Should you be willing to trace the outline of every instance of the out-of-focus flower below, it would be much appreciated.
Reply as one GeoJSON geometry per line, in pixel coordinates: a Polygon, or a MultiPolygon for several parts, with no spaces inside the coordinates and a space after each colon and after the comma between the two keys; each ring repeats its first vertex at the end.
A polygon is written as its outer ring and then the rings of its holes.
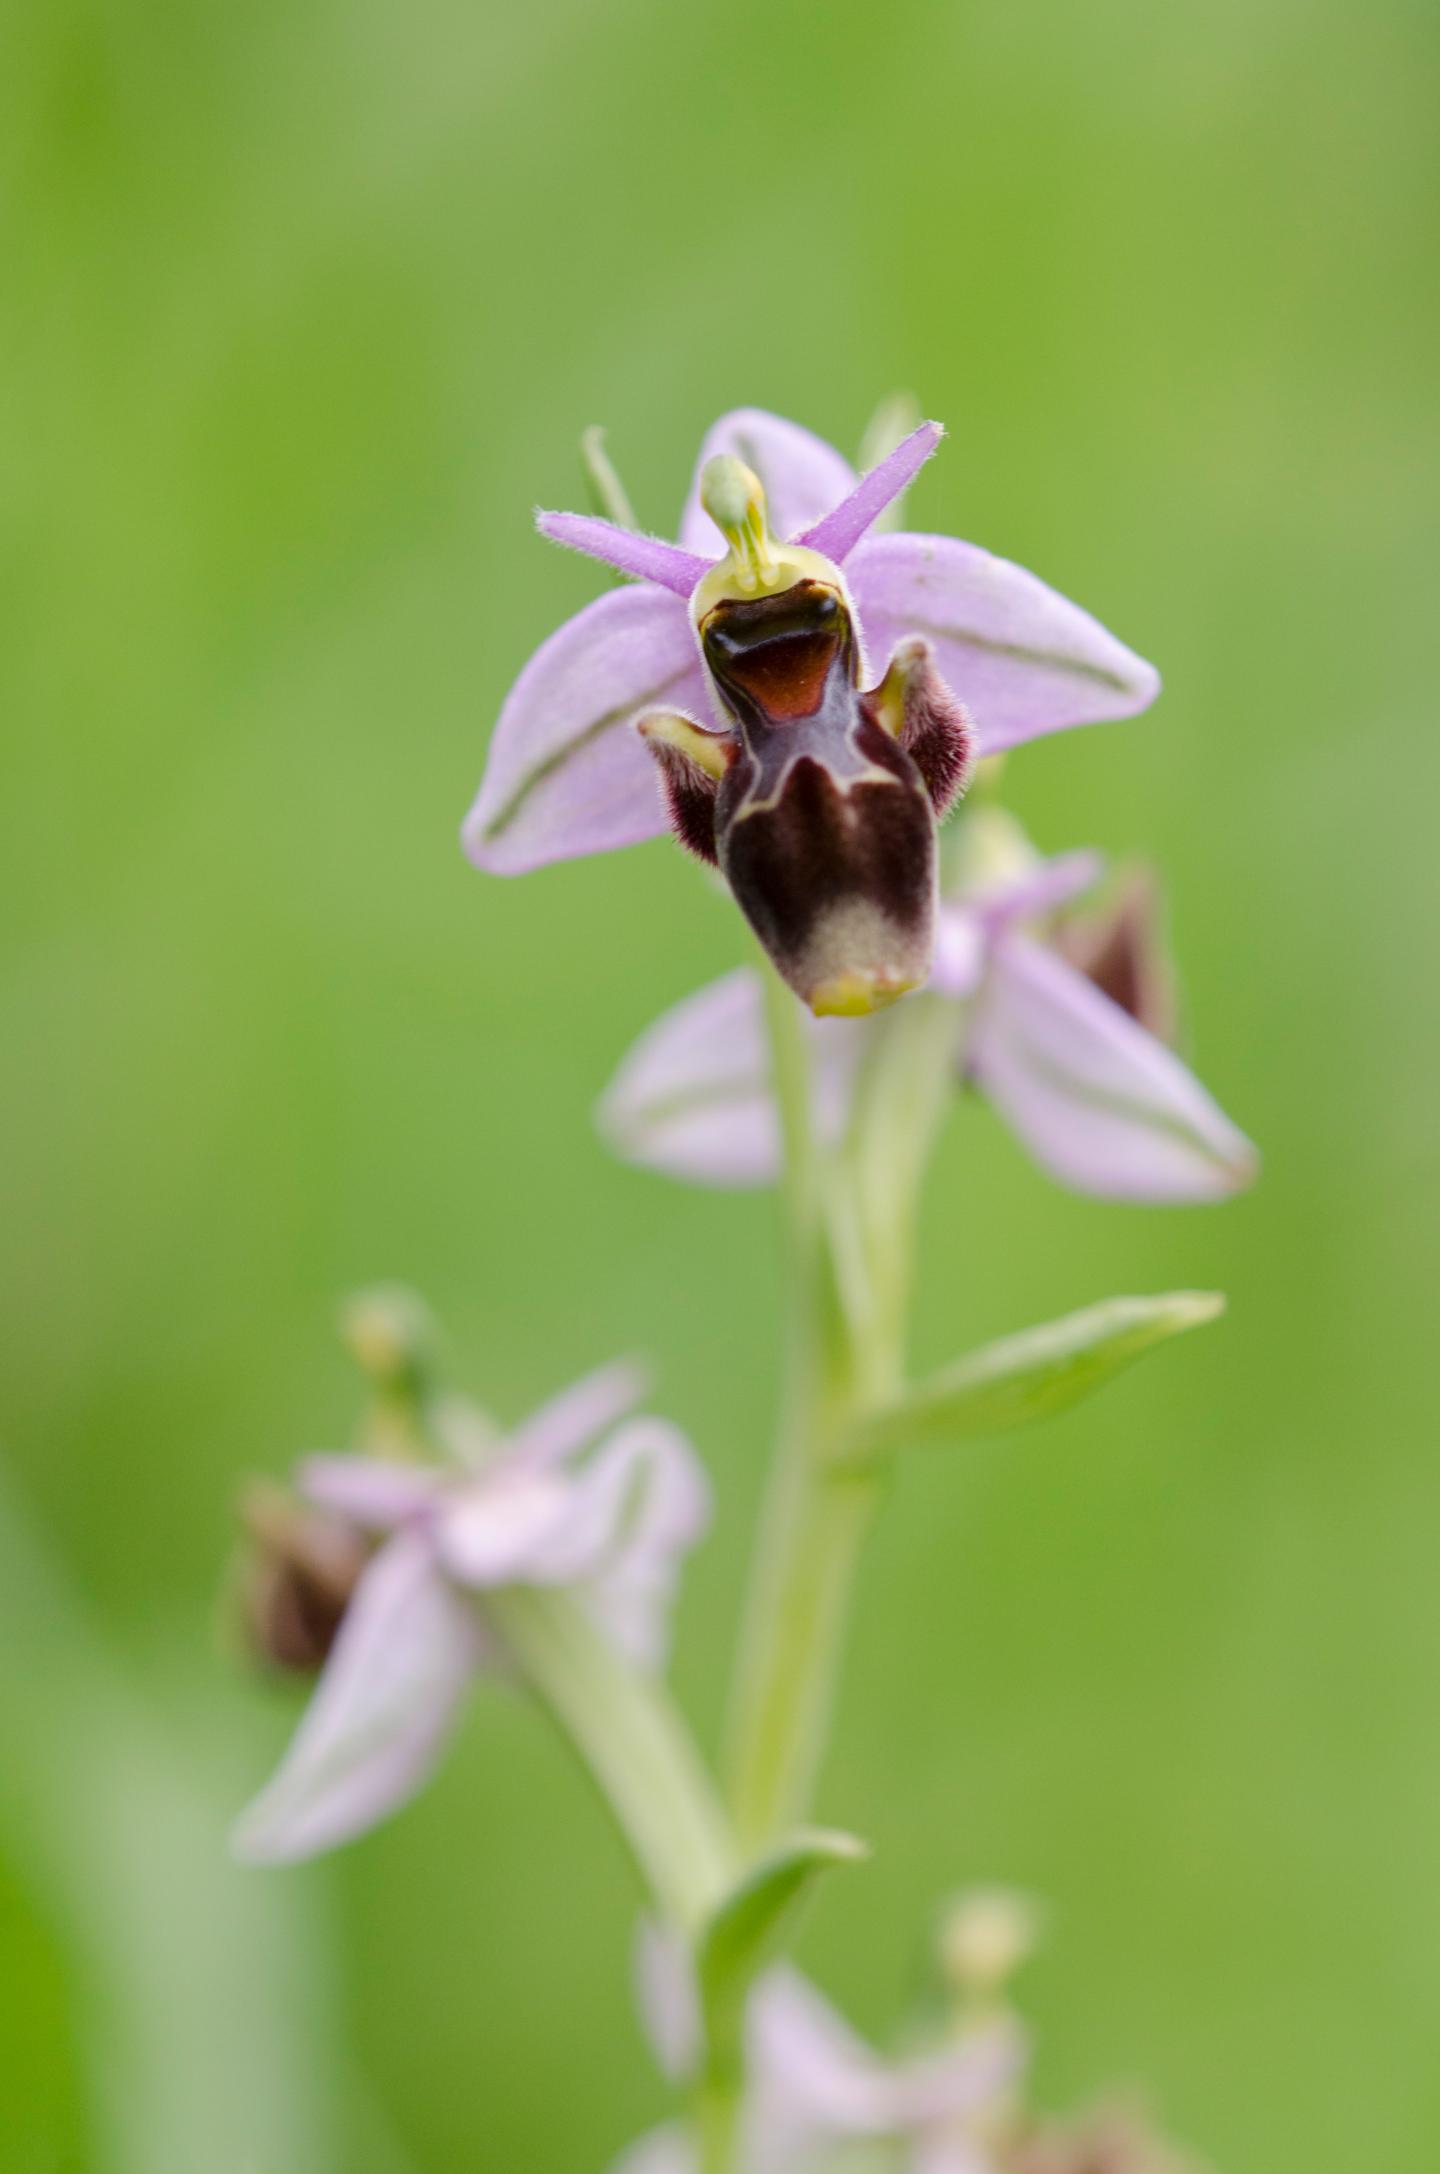
{"type": "MultiPolygon", "coordinates": [[[[887,2174],[999,2174],[991,2146],[1026,2058],[1024,2037],[1011,2018],[999,2018],[923,2053],[888,2059],[859,2037],[807,1979],[786,1965],[769,1970],[750,1993],[746,2029],[748,2090],[742,2110],[736,2174],[827,2174],[831,2168],[884,2168],[887,2174]]],[[[699,2025],[693,1990],[673,1941],[649,1931],[641,1946],[641,2004],[656,2053],[672,2081],[685,2082],[699,2051],[699,2025]]],[[[677,2126],[656,2130],[625,2153],[610,2174],[699,2174],[695,2147],[685,2130],[677,2126]]]]}
{"type": "Polygon", "coordinates": [[[1006,1887],[981,1887],[961,1893],[946,1908],[940,1921],[937,1956],[943,1979],[954,1998],[965,2006],[983,2006],[1000,1998],[1039,1943],[1045,1916],[1044,1906],[1031,1895],[1006,1887]]]}
{"type": "MultiPolygon", "coordinates": [[[[968,871],[941,906],[931,991],[954,1006],[957,1079],[967,1078],[984,1093],[1041,1166],[1074,1189],[1114,1199],[1163,1204],[1222,1199],[1250,1182],[1258,1167],[1256,1152],[1176,1054],[1062,954],[1047,934],[1054,912],[1092,885],[1102,865],[1097,855],[1079,852],[1042,863],[998,810],[982,809],[964,819],[1005,850],[970,853],[968,871]]],[[[633,1161],[700,1184],[743,1186],[770,1183],[778,1173],[780,1148],[759,979],[741,969],[687,998],[648,1029],[624,1059],[599,1111],[600,1128],[616,1151],[633,1161]]],[[[881,1022],[818,1021],[811,1026],[817,1128],[832,1144],[842,1135],[869,1036],[884,1030],[881,1022]]]]}
{"type": "Polygon", "coordinates": [[[298,1494],[317,1514],[379,1544],[354,1584],[315,1692],[278,1772],[236,1826],[234,1849],[249,1861],[279,1862],[302,1858],[354,1837],[407,1801],[427,1779],[451,1734],[465,1691],[478,1671],[505,1667],[504,1639],[486,1618],[485,1595],[514,1586],[566,1588],[629,1661],[652,1670],[664,1662],[670,1606],[680,1562],[708,1522],[708,1487],[687,1438],[662,1419],[632,1415],[643,1387],[634,1369],[622,1363],[585,1378],[497,1444],[478,1431],[476,1462],[452,1466],[358,1455],[323,1455],[304,1460],[297,1473],[298,1494]]]}
{"type": "Polygon", "coordinates": [[[541,532],[630,576],[635,583],[595,600],[536,651],[505,702],[463,840],[477,866],[502,874],[639,841],[669,827],[700,857],[716,862],[779,971],[816,1013],[866,1013],[927,978],[934,936],[935,823],[955,799],[975,758],[1049,731],[1144,709],[1159,689],[1155,671],[1090,617],[1020,568],[946,536],[873,532],[874,524],[938,446],[941,428],[925,422],[863,479],[808,430],[757,410],[738,410],[714,425],[703,446],[675,546],[588,515],[540,513],[541,532]]]}
{"type": "Polygon", "coordinates": [[[1053,936],[1054,948],[1092,983],[1157,1039],[1173,1046],[1177,1037],[1178,1005],[1174,967],[1163,933],[1163,910],[1158,876],[1147,867],[1134,867],[1120,877],[1109,896],[1093,907],[1076,907],[1057,916],[1053,936]]]}

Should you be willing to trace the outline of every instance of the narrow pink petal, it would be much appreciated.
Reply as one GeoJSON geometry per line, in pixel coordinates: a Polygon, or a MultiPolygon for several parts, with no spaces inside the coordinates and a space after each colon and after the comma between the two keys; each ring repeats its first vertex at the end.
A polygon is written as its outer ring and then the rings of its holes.
{"type": "Polygon", "coordinates": [[[912,432],[886,459],[868,473],[845,498],[797,539],[803,544],[842,564],[883,510],[907,487],[937,448],[945,432],[940,424],[929,420],[912,432]]]}
{"type": "MultiPolygon", "coordinates": [[[[720,1187],[748,1187],[773,1183],[780,1166],[780,1140],[770,1081],[770,1058],[759,979],[746,967],[693,993],[651,1025],[626,1054],[596,1114],[601,1132],[616,1153],[629,1160],[684,1181],[720,1187]]],[[[863,1022],[826,1018],[810,1024],[817,1127],[824,1139],[838,1139],[848,1113],[851,1085],[865,1043],[863,1022]]]]}
{"type": "Polygon", "coordinates": [[[511,1433],[503,1451],[502,1468],[507,1473],[545,1471],[575,1456],[639,1403],[647,1388],[648,1371],[635,1360],[625,1359],[595,1370],[541,1406],[511,1433]]]}
{"type": "Polygon", "coordinates": [[[657,1672],[664,1664],[669,1642],[669,1623],[683,1559],[707,1529],[712,1503],[706,1474],[687,1436],[668,1422],[649,1417],[630,1422],[600,1451],[575,1486],[576,1501],[568,1531],[549,1556],[540,1556],[537,1573],[568,1581],[583,1577],[582,1598],[588,1613],[612,1644],[636,1667],[657,1672]]]}
{"type": "Polygon", "coordinates": [[[932,2055],[897,2061],[885,2060],[861,2039],[803,1976],[784,1966],[768,1973],[753,1998],[751,2014],[752,2055],[761,2091],[770,2108],[769,2132],[788,2127],[796,2145],[803,2138],[915,2137],[938,2123],[979,2115],[998,2101],[1017,2076],[1025,2055],[1023,2041],[1014,2029],[1000,2025],[932,2055]]]}
{"type": "Polygon", "coordinates": [[[756,408],[742,408],[722,416],[709,430],[702,445],[678,533],[682,547],[715,559],[725,548],[724,540],[700,503],[700,474],[707,460],[720,453],[739,457],[758,475],[766,491],[771,527],[778,536],[791,539],[816,522],[853,490],[856,480],[852,467],[831,445],[800,425],[756,408]]]}
{"type": "Polygon", "coordinates": [[[966,904],[993,933],[1014,921],[1040,918],[1092,887],[1104,871],[1104,855],[1090,849],[1079,849],[1037,862],[1024,874],[967,894],[966,904]]]}
{"type": "Polygon", "coordinates": [[[615,569],[663,587],[686,600],[719,553],[713,551],[708,559],[658,539],[623,528],[599,516],[541,510],[536,513],[536,526],[549,540],[607,564],[615,569]]]}
{"type": "Polygon", "coordinates": [[[686,610],[674,596],[655,588],[635,586],[615,590],[593,601],[549,638],[527,663],[507,697],[494,732],[481,787],[461,834],[470,860],[493,874],[517,874],[559,860],[627,845],[661,834],[668,826],[653,763],[631,726],[638,713],[659,703],[707,719],[709,694],[686,610]]]}
{"type": "Polygon", "coordinates": [[[1063,1182],[1081,1191],[1121,1200],[1177,1204],[1221,1199],[1252,1181],[1259,1163],[1255,1150],[1178,1058],[1058,956],[1012,930],[995,946],[989,978],[975,1018],[970,1055],[972,1073],[1038,1162],[1063,1182]]]}
{"type": "Polygon", "coordinates": [[[982,754],[992,754],[1047,732],[1085,723],[1128,716],[1146,708],[1160,690],[1155,669],[1116,639],[1093,617],[1020,567],[953,538],[903,533],[870,537],[857,549],[847,571],[873,662],[878,669],[903,637],[920,633],[934,644],[940,671],[972,714],[982,754]]]}
{"type": "Polygon", "coordinates": [[[768,1972],[757,1987],[750,2008],[750,2050],[759,2094],[770,2104],[772,2130],[783,2124],[802,2135],[842,2137],[884,2133],[890,2108],[886,2064],[804,1976],[783,1965],[768,1972]]]}
{"type": "Polygon", "coordinates": [[[434,1529],[434,1545],[443,1570],[455,1581],[478,1591],[518,1584],[561,1582],[538,1573],[548,1551],[563,1548],[574,1517],[574,1483],[549,1474],[513,1478],[499,1470],[475,1477],[455,1490],[434,1529]]]}
{"type": "Polygon", "coordinates": [[[669,1612],[682,1559],[709,1522],[709,1491],[703,1470],[686,1436],[662,1420],[643,1417],[624,1426],[575,1473],[512,1471],[504,1464],[455,1491],[435,1527],[434,1545],[446,1574],[477,1591],[513,1585],[574,1586],[594,1619],[627,1658],[644,1667],[659,1667],[666,1647],[669,1612]]]}
{"type": "Polygon", "coordinates": [[[412,1530],[393,1537],[369,1565],[356,1589],[334,1648],[286,1756],[271,1782],[240,1819],[232,1839],[236,1856],[257,1864],[300,1860],[358,1836],[406,1802],[429,1776],[451,1731],[459,1704],[481,1652],[480,1634],[469,1606],[441,1579],[426,1537],[412,1530]]]}
{"type": "Polygon", "coordinates": [[[1023,2035],[1012,2023],[998,2022],[934,2053],[916,2055],[889,2066],[889,2122],[894,2129],[921,2138],[938,2125],[985,2117],[1005,2099],[1024,2067],[1027,2049],[1023,2035]]]}
{"type": "Polygon", "coordinates": [[[440,1501],[452,1478],[438,1468],[389,1461],[356,1454],[312,1455],[301,1463],[297,1477],[301,1493],[311,1502],[349,1518],[366,1530],[385,1531],[424,1515],[440,1501]]]}
{"type": "Polygon", "coordinates": [[[773,1183],[780,1163],[779,1126],[771,1093],[760,984],[750,968],[742,968],[690,995],[654,1022],[628,1050],[596,1113],[601,1132],[614,1151],[625,1158],[684,1181],[723,1187],[746,1187],[773,1183]]]}
{"type": "Polygon", "coordinates": [[[967,999],[975,993],[983,977],[986,955],[986,930],[980,918],[967,907],[954,903],[942,903],[937,919],[935,952],[929,986],[941,994],[961,1000],[967,999]]]}

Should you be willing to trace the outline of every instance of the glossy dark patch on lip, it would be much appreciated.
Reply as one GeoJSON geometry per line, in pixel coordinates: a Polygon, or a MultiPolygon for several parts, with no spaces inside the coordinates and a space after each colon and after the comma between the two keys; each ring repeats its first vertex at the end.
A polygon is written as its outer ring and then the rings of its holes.
{"type": "Polygon", "coordinates": [[[695,725],[675,718],[668,733],[640,726],[660,767],[671,828],[692,852],[717,862],[775,966],[800,996],[818,1012],[864,1013],[927,979],[933,950],[937,853],[935,824],[962,788],[973,759],[973,734],[962,706],[938,674],[930,644],[917,639],[898,644],[883,681],[866,694],[859,689],[859,644],[839,574],[834,584],[806,579],[773,596],[721,598],[699,623],[699,639],[729,731],[699,742],[695,725]],[[722,777],[714,746],[722,739],[727,767],[722,777]]]}
{"type": "Polygon", "coordinates": [[[756,726],[781,724],[816,717],[829,705],[839,709],[854,680],[854,645],[849,616],[835,590],[806,580],[777,595],[750,601],[728,600],[713,608],[700,631],[706,659],[720,688],[743,722],[756,726]]]}

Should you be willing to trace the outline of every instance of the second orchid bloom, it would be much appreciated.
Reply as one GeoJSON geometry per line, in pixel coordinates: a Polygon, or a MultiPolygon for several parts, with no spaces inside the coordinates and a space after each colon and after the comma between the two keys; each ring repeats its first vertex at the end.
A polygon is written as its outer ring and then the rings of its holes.
{"type": "MultiPolygon", "coordinates": [[[[966,811],[955,857],[959,867],[940,904],[934,969],[925,1002],[944,1006],[953,1019],[954,1079],[972,1084],[994,1105],[1040,1167],[1076,1190],[1107,1198],[1165,1205],[1225,1198],[1250,1182],[1259,1164],[1255,1149],[1146,1019],[1136,991],[1164,973],[1150,928],[1136,929],[1129,897],[1106,942],[1100,921],[1069,918],[1070,902],[1093,886],[1103,863],[1084,851],[1043,861],[1004,811],[986,804],[966,811]]],[[[687,997],[650,1027],[627,1054],[600,1108],[601,1130],[622,1157],[684,1180],[718,1186],[762,1185],[778,1177],[781,1153],[760,979],[744,967],[687,997]]],[[[811,1021],[811,1086],[817,1135],[840,1142],[877,1021],[811,1021]]]]}

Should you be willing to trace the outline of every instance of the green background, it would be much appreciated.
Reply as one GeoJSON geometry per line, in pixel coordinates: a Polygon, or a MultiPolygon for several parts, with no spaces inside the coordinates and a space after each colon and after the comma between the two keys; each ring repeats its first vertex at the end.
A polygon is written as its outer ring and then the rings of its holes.
{"type": "Polygon", "coordinates": [[[980,1109],[952,1121],[927,1209],[920,1359],[1124,1289],[1221,1285],[1232,1314],[1045,1432],[906,1471],[872,1555],[823,1810],[877,1845],[813,1919],[808,1959],[863,2025],[882,2030],[914,1981],[936,1892],[984,1876],[1049,1897],[1052,1937],[1027,1982],[1047,2103],[1137,2081],[1226,2174],[1428,2174],[1440,2153],[1440,1475],[1432,1390],[1439,1169],[1434,667],[1436,16],[1418,3],[797,6],[337,1],[31,0],[0,22],[0,616],[4,1380],[0,1416],[0,2164],[7,2174],[396,2174],[595,2167],[664,2104],[628,2004],[629,1871],[540,1720],[501,1695],[480,1700],[441,1784],[394,1824],[330,1863],[271,1877],[226,1866],[225,1821],[277,1752],[292,1707],[235,1669],[215,1625],[235,1479],[344,1434],[353,1390],[331,1328],[337,1294],[382,1275],[423,1285],[447,1323],[460,1376],[506,1416],[615,1351],[643,1348],[718,1478],[720,1517],[684,1591],[675,1672],[707,1735],[717,1723],[777,1364],[772,1202],[686,1191],[609,1162],[588,1125],[593,1099],[639,1026],[740,953],[737,918],[669,844],[507,883],[469,872],[455,843],[497,706],[519,663],[595,582],[530,534],[530,506],[577,502],[576,434],[601,419],[646,522],[671,528],[703,427],[741,401],[796,415],[852,450],[876,399],[903,384],[952,430],[911,511],[1034,566],[1162,665],[1168,692],[1150,717],[1033,745],[1010,766],[1011,796],[1043,846],[1153,853],[1168,875],[1199,1068],[1268,1157],[1259,1190],[1220,1211],[1143,1213],[1062,1194],[980,1109]]]}

